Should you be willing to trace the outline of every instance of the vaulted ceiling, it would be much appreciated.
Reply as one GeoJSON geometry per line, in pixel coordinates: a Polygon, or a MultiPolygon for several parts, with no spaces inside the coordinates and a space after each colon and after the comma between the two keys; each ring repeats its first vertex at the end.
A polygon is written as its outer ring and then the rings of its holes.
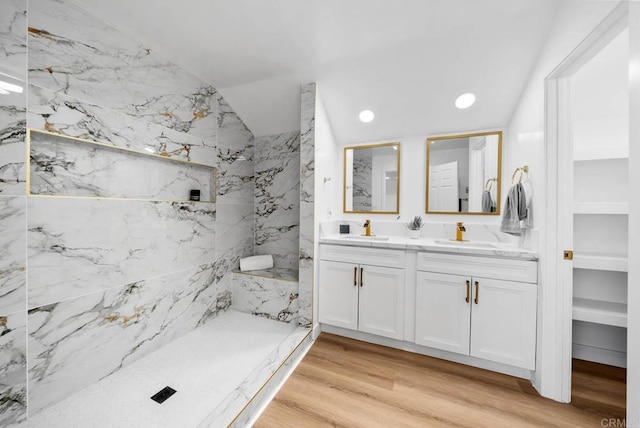
{"type": "Polygon", "coordinates": [[[299,85],[316,81],[336,139],[341,144],[498,127],[507,124],[544,43],[560,1],[556,0],[191,0],[187,2],[148,0],[73,0],[80,6],[150,46],[217,88],[240,115],[255,135],[269,135],[299,129],[299,85]],[[464,92],[474,92],[477,97],[477,103],[466,111],[454,108],[455,97],[464,92]],[[367,125],[358,121],[358,113],[364,109],[375,111],[376,119],[367,125]]]}

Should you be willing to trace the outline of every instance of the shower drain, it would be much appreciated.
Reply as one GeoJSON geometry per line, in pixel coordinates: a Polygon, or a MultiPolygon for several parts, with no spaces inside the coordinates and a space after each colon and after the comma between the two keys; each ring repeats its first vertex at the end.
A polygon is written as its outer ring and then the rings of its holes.
{"type": "Polygon", "coordinates": [[[161,404],[162,403],[172,396],[172,395],[176,393],[176,390],[168,386],[167,386],[152,396],[151,399],[161,404]]]}

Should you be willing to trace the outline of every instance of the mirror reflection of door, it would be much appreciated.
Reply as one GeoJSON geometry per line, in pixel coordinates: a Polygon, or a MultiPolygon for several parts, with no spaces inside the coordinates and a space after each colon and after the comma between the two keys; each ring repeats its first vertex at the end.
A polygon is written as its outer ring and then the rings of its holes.
{"type": "Polygon", "coordinates": [[[444,163],[446,164],[435,165],[430,169],[429,180],[429,208],[435,211],[459,211],[459,190],[458,167],[458,162],[444,163]]]}
{"type": "Polygon", "coordinates": [[[383,206],[383,211],[391,211],[395,209],[396,202],[397,176],[397,171],[394,169],[385,171],[383,179],[384,179],[384,188],[385,190],[383,194],[384,199],[383,206]]]}

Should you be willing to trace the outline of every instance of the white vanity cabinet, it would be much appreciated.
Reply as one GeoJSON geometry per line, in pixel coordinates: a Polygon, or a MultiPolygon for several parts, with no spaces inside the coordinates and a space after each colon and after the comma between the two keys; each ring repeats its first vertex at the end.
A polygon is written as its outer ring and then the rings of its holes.
{"type": "Polygon", "coordinates": [[[416,283],[416,316],[415,343],[426,346],[476,357],[531,370],[535,370],[537,295],[537,261],[431,253],[418,253],[416,283]]]}
{"type": "Polygon", "coordinates": [[[331,245],[321,245],[320,252],[319,290],[319,322],[335,326],[401,340],[403,339],[404,319],[405,255],[404,251],[331,245]]]}

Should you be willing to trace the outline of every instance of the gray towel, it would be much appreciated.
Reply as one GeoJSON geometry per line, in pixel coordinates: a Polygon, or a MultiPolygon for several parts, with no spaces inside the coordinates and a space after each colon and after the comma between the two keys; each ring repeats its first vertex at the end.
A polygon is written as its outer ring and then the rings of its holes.
{"type": "Polygon", "coordinates": [[[502,219],[500,230],[505,233],[513,234],[518,236],[522,234],[522,229],[520,221],[526,219],[527,215],[526,197],[522,183],[515,184],[517,185],[512,186],[507,195],[505,204],[505,208],[502,219]]]}
{"type": "Polygon", "coordinates": [[[494,199],[493,199],[490,191],[487,190],[483,192],[481,202],[482,212],[488,212],[486,213],[495,212],[497,208],[497,207],[494,199]]]}
{"type": "Polygon", "coordinates": [[[491,212],[491,195],[489,191],[484,191],[482,194],[481,204],[482,208],[482,212],[491,212]]]}

